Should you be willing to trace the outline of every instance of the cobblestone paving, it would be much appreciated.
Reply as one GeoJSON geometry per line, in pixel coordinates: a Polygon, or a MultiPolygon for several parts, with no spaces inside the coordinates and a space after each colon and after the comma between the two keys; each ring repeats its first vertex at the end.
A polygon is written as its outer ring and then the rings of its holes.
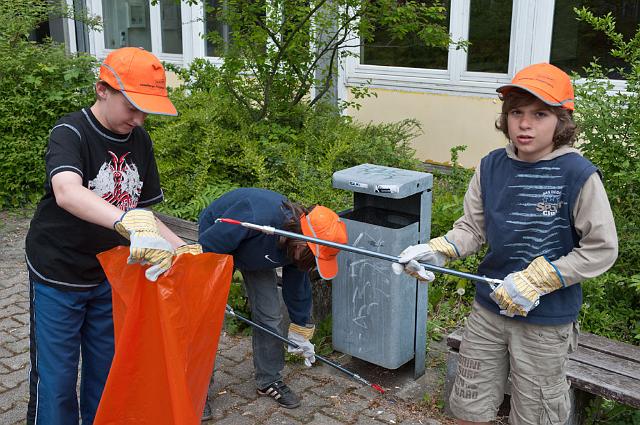
{"type": "MultiPolygon", "coordinates": [[[[408,379],[392,384],[386,395],[379,395],[372,389],[352,380],[347,376],[325,365],[316,365],[309,369],[300,364],[287,364],[283,373],[287,384],[302,398],[302,405],[296,409],[281,409],[271,398],[258,396],[255,389],[250,337],[222,335],[216,365],[215,378],[209,389],[210,402],[214,417],[207,424],[247,425],[252,424],[388,424],[419,424],[432,425],[453,423],[446,417],[431,418],[433,410],[426,410],[420,402],[426,392],[437,392],[441,379],[441,373],[432,368],[427,368],[427,374],[418,380],[408,379]]],[[[0,212],[0,425],[23,424],[26,412],[28,389],[29,351],[29,322],[28,277],[24,261],[24,240],[31,215],[0,212]]]]}
{"type": "Polygon", "coordinates": [[[24,423],[28,391],[28,385],[27,376],[29,368],[29,311],[28,278],[24,258],[24,241],[30,217],[0,212],[0,424],[7,425],[11,424],[24,423]]]}

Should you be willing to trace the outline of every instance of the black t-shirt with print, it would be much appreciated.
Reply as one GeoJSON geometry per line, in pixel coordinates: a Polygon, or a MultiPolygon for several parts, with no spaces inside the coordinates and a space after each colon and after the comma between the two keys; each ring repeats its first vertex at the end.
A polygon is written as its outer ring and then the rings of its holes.
{"type": "Polygon", "coordinates": [[[127,135],[116,134],[103,127],[88,108],[62,117],[52,129],[45,158],[46,170],[45,192],[33,217],[26,240],[26,253],[29,270],[35,280],[66,290],[84,290],[97,286],[105,280],[105,275],[95,255],[119,245],[127,245],[128,241],[122,237],[114,230],[90,223],[74,216],[58,206],[51,185],[51,178],[59,172],[70,171],[81,175],[83,185],[95,194],[124,211],[138,207],[147,207],[163,200],[151,139],[143,128],[137,127],[127,135]]]}

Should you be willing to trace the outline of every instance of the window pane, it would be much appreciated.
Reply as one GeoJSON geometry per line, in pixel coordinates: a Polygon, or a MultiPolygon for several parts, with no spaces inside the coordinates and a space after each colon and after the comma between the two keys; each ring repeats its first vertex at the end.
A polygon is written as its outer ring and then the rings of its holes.
{"type": "Polygon", "coordinates": [[[142,47],[151,52],[151,39],[149,17],[149,3],[145,0],[129,0],[127,3],[119,0],[102,0],[103,9],[104,31],[105,47],[108,49],[114,49],[127,46],[142,47]]]}
{"type": "MultiPolygon", "coordinates": [[[[387,31],[381,29],[375,31],[373,40],[362,47],[360,58],[362,64],[405,67],[432,69],[447,69],[448,55],[448,50],[444,48],[426,47],[420,40],[416,34],[409,34],[402,40],[393,40],[387,31]]],[[[446,22],[449,22],[450,0],[444,2],[447,11],[446,22]]]]}
{"type": "Polygon", "coordinates": [[[182,54],[182,31],[181,8],[180,4],[174,0],[160,0],[161,18],[162,42],[162,51],[165,53],[169,53],[182,54]]]}
{"type": "Polygon", "coordinates": [[[467,71],[502,73],[508,73],[509,53],[512,10],[512,0],[471,0],[470,5],[469,37],[470,45],[468,50],[467,71]]]}
{"type": "MultiPolygon", "coordinates": [[[[218,21],[215,11],[212,9],[221,7],[222,1],[216,0],[207,0],[205,7],[205,26],[207,34],[212,33],[216,33],[221,36],[225,41],[229,37],[225,37],[225,31],[226,27],[219,19],[218,21]]],[[[208,38],[206,41],[206,56],[217,57],[223,56],[220,50],[223,46],[215,45],[208,38]]]]}
{"type": "MultiPolygon", "coordinates": [[[[550,62],[568,72],[574,71],[582,73],[584,67],[588,65],[595,57],[599,58],[598,62],[606,69],[616,67],[620,67],[624,64],[618,59],[611,57],[609,53],[613,46],[604,35],[596,31],[588,24],[577,21],[573,8],[586,6],[597,16],[602,16],[610,12],[616,21],[616,31],[624,34],[625,39],[629,39],[634,35],[640,21],[640,1],[619,0],[615,1],[581,0],[564,0],[555,2],[554,21],[550,62]]],[[[616,71],[609,74],[609,78],[620,79],[620,74],[616,71]]]]}

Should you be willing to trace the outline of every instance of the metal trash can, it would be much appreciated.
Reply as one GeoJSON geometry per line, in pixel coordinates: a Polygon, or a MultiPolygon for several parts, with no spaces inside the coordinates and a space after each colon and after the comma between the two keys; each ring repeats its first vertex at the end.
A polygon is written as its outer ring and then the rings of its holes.
{"type": "MultiPolygon", "coordinates": [[[[392,271],[391,262],[349,252],[343,252],[338,256],[339,274],[333,279],[332,288],[333,346],[336,350],[389,369],[396,369],[414,358],[414,374],[416,378],[424,374],[426,351],[427,285],[405,274],[395,275],[392,271]]],[[[353,209],[345,211],[340,214],[347,227],[350,245],[373,251],[396,255],[409,245],[428,241],[430,237],[432,190],[433,179],[432,174],[369,164],[364,164],[333,173],[333,187],[355,192],[353,209]]]]}

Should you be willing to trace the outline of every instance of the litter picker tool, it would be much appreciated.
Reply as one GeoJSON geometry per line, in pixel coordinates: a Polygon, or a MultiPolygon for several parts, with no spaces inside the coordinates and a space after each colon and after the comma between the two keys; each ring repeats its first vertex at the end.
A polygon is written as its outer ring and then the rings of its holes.
{"type": "MultiPolygon", "coordinates": [[[[226,313],[253,327],[262,331],[295,348],[300,348],[300,346],[292,341],[238,314],[228,305],[226,307],[226,313]]],[[[381,386],[371,383],[357,374],[352,372],[337,364],[315,353],[315,358],[319,361],[337,369],[363,384],[371,387],[382,394],[386,391],[381,386]]]]}
{"type": "MultiPolygon", "coordinates": [[[[296,233],[282,230],[269,226],[259,225],[228,218],[219,218],[215,221],[241,226],[264,233],[277,235],[306,241],[335,248],[342,250],[364,255],[393,262],[399,263],[399,257],[391,255],[368,250],[353,246],[311,237],[296,233]]],[[[485,277],[442,267],[426,263],[420,262],[421,266],[428,270],[451,275],[475,281],[486,283],[494,290],[503,280],[485,277]]]]}

